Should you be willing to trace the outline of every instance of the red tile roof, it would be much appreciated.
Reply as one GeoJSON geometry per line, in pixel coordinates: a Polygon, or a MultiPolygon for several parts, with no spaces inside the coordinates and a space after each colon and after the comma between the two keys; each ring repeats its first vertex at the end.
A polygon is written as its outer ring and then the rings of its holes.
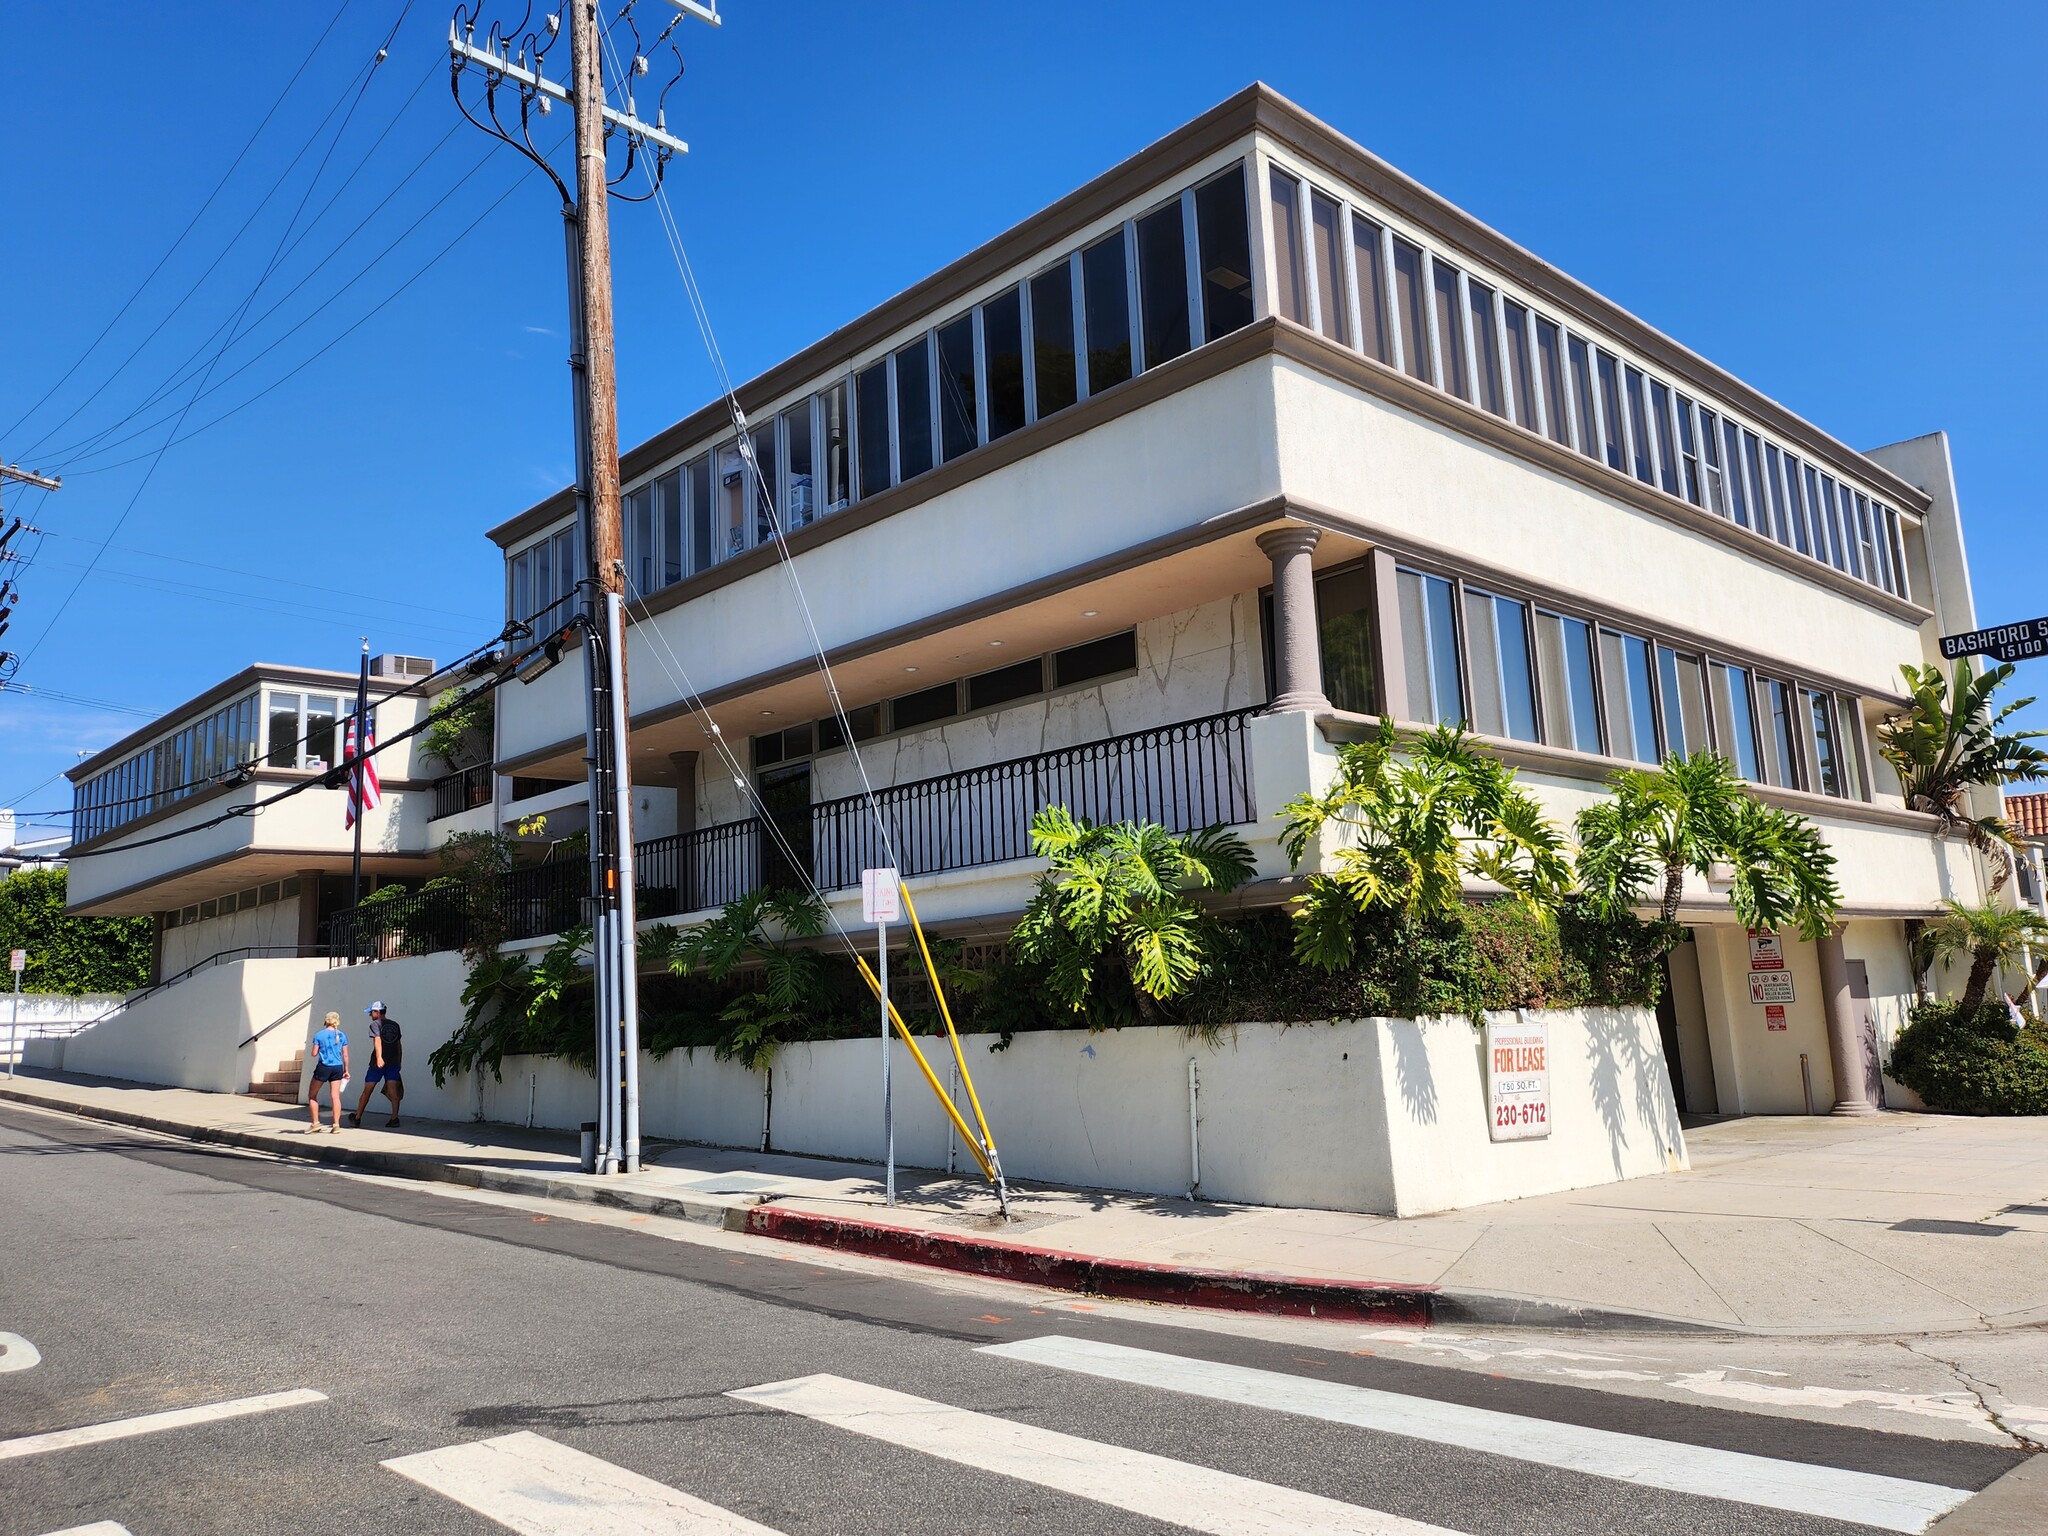
{"type": "Polygon", "coordinates": [[[2007,819],[2022,836],[2030,838],[2048,838],[2048,791],[2022,794],[2006,794],[2005,799],[2007,819]]]}

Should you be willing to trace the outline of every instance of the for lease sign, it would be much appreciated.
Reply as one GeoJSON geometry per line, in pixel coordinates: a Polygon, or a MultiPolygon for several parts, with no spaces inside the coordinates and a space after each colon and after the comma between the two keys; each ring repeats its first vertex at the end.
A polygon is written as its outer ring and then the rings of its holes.
{"type": "Polygon", "coordinates": [[[1544,1138],[1550,1134],[1550,1081],[1547,1022],[1540,1019],[1489,1019],[1486,1028],[1485,1048],[1488,1062],[1488,1100],[1491,1138],[1495,1141],[1544,1138]]]}

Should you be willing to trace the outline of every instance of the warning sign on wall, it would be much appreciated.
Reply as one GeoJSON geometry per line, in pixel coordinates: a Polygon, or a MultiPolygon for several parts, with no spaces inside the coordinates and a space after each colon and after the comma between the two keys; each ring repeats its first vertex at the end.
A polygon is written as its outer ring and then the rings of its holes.
{"type": "Polygon", "coordinates": [[[1766,1024],[1768,1032],[1784,1032],[1787,1028],[1786,1009],[1781,1005],[1773,1004],[1766,1006],[1766,1024]]]}
{"type": "Polygon", "coordinates": [[[1544,1138],[1550,1134],[1549,1110],[1548,1025],[1542,1018],[1507,1020],[1489,1019],[1486,1026],[1487,1078],[1491,1138],[1495,1141],[1544,1138]]]}
{"type": "Polygon", "coordinates": [[[1749,974],[1750,999],[1753,1005],[1787,1004],[1795,1001],[1793,978],[1786,972],[1760,971],[1749,974]]]}
{"type": "Polygon", "coordinates": [[[1783,971],[1786,964],[1782,938],[1776,933],[1753,933],[1749,935],[1750,971],[1783,971]]]}

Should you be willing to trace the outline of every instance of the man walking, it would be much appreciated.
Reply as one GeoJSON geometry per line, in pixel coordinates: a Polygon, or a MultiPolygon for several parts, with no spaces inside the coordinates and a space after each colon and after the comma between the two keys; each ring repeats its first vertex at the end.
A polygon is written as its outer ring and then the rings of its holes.
{"type": "Polygon", "coordinates": [[[342,1110],[342,1097],[348,1074],[348,1039],[340,1029],[338,1013],[330,1012],[325,1015],[322,1028],[312,1038],[315,1060],[308,1100],[311,1123],[310,1134],[317,1134],[321,1129],[319,1099],[323,1086],[329,1090],[331,1105],[331,1132],[338,1135],[342,1110]]]}
{"type": "Polygon", "coordinates": [[[364,1114],[377,1087],[381,1085],[391,1106],[387,1127],[400,1126],[400,1107],[403,1093],[401,1073],[402,1051],[402,1033],[398,1022],[386,1015],[384,1002],[374,1001],[365,1011],[369,1018],[370,1060],[359,1102],[352,1116],[352,1124],[360,1128],[364,1114]]]}

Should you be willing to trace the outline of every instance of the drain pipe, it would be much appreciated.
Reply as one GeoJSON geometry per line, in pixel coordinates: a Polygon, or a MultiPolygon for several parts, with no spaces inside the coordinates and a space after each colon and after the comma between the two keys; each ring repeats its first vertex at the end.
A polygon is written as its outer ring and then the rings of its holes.
{"type": "Polygon", "coordinates": [[[526,1124],[529,1129],[533,1128],[535,1120],[537,1089],[537,1072],[529,1072],[529,1110],[526,1124]]]}
{"type": "Polygon", "coordinates": [[[1198,1200],[1201,1175],[1199,1148],[1199,1084],[1197,1060],[1191,1057],[1188,1061],[1188,1096],[1191,1164],[1191,1180],[1187,1197],[1192,1201],[1198,1200]]]}
{"type": "Polygon", "coordinates": [[[761,1135],[760,1151],[766,1153],[770,1150],[773,1085],[773,1071],[772,1063],[763,1069],[764,1085],[763,1116],[761,1135]]]}
{"type": "MultiPolygon", "coordinates": [[[[957,1143],[957,1132],[951,1116],[947,1116],[948,1147],[947,1152],[946,1170],[949,1176],[956,1173],[957,1143]]],[[[951,1098],[954,1103],[958,1103],[960,1092],[960,1077],[959,1062],[957,1057],[953,1059],[950,1071],[951,1079],[951,1098]]]]}
{"type": "Polygon", "coordinates": [[[1809,1057],[1807,1053],[1802,1053],[1799,1057],[1806,1114],[1812,1116],[1815,1112],[1809,1057]]]}

